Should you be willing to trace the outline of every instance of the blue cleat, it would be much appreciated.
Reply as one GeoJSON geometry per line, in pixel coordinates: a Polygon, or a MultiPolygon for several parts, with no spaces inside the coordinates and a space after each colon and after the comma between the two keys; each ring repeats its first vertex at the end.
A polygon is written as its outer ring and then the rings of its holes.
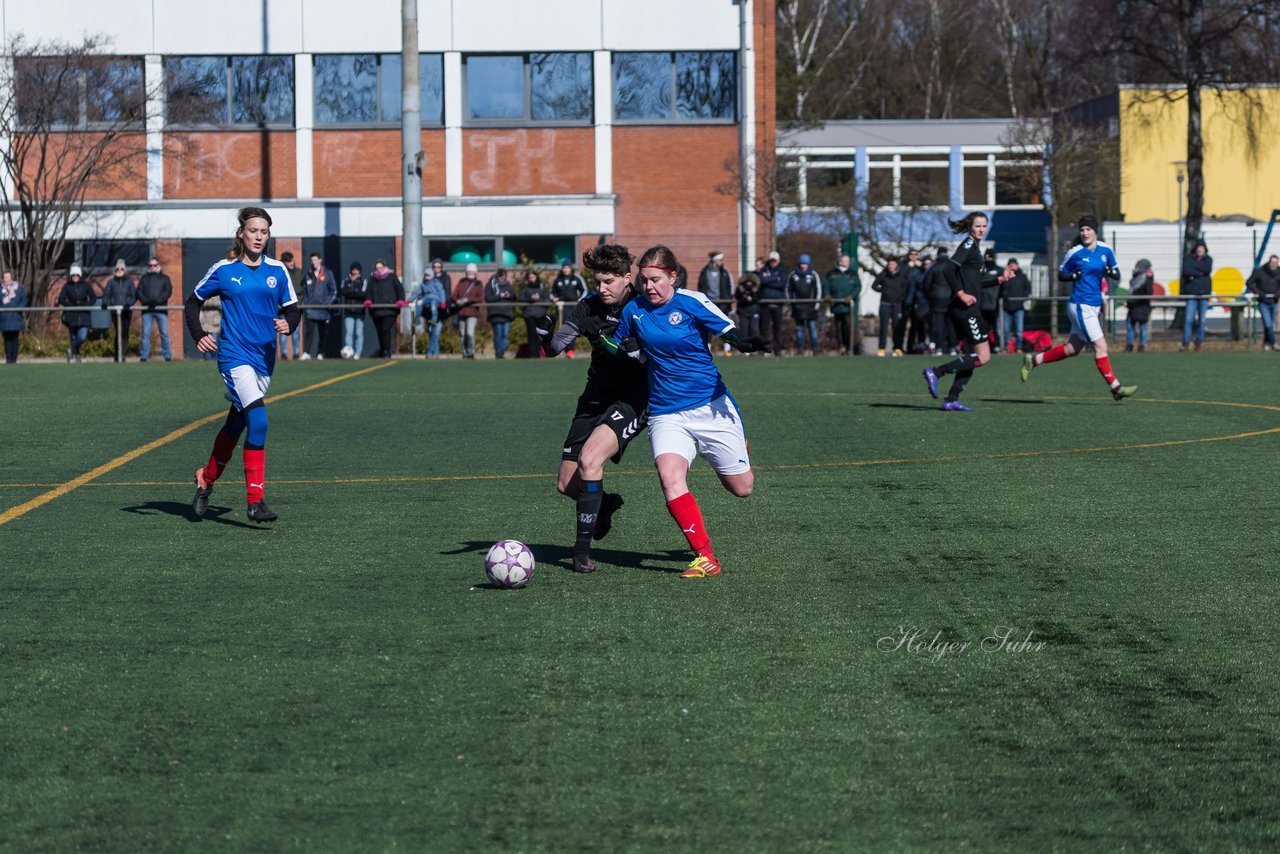
{"type": "Polygon", "coordinates": [[[938,386],[939,378],[933,367],[927,367],[923,370],[922,374],[928,386],[929,392],[934,399],[938,399],[938,386]]]}
{"type": "Polygon", "coordinates": [[[972,408],[957,400],[953,401],[945,401],[941,407],[941,411],[954,412],[973,412],[972,408]]]}

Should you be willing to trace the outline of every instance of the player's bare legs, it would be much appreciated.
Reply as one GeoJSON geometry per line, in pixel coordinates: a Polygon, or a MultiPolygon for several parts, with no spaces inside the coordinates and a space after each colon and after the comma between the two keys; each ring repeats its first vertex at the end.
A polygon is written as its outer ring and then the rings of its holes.
{"type": "Polygon", "coordinates": [[[754,482],[754,473],[752,469],[742,473],[730,475],[720,474],[719,478],[726,489],[736,497],[745,498],[752,494],[754,482]]]}

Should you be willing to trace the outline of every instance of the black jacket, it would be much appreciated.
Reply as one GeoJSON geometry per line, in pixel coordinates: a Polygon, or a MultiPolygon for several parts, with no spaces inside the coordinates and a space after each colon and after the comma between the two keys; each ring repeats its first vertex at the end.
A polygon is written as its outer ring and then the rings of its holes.
{"type": "Polygon", "coordinates": [[[102,298],[102,307],[115,306],[132,306],[137,300],[137,292],[133,281],[127,276],[117,277],[113,276],[105,286],[102,298]]]}
{"type": "MultiPolygon", "coordinates": [[[[367,298],[376,306],[380,304],[391,304],[404,301],[405,297],[404,289],[397,275],[391,271],[386,276],[380,279],[376,275],[369,278],[367,298]]],[[[375,307],[370,310],[370,315],[375,318],[398,314],[398,309],[393,306],[388,308],[381,308],[375,307]]]]}
{"type": "Polygon", "coordinates": [[[791,304],[793,318],[804,321],[816,319],[818,303],[822,297],[822,289],[821,278],[814,269],[810,268],[806,271],[794,270],[788,278],[787,287],[788,296],[793,299],[806,301],[791,304]]]}
{"type": "Polygon", "coordinates": [[[1031,297],[1031,283],[1025,274],[1020,270],[1000,287],[1000,295],[1004,302],[1005,311],[1012,313],[1025,308],[1025,302],[1031,297]]]}
{"type": "Polygon", "coordinates": [[[881,271],[874,280],[872,286],[873,291],[881,293],[882,301],[892,304],[901,304],[906,297],[908,281],[905,271],[900,266],[896,272],[891,273],[887,268],[881,271]]]}
{"type": "MultiPolygon", "coordinates": [[[[93,306],[98,300],[92,287],[87,281],[83,280],[78,283],[68,281],[64,286],[58,296],[57,305],[70,307],[93,306]]],[[[86,327],[90,325],[90,312],[83,310],[68,310],[63,312],[62,323],[69,328],[86,327]]]]}
{"type": "Polygon", "coordinates": [[[363,276],[353,280],[349,277],[342,281],[339,287],[339,296],[343,305],[351,307],[362,307],[364,302],[368,297],[368,282],[363,276]]]}
{"type": "Polygon", "coordinates": [[[1149,321],[1152,311],[1151,299],[1133,299],[1133,297],[1150,297],[1154,292],[1154,274],[1148,261],[1146,266],[1135,269],[1134,274],[1130,281],[1129,288],[1130,299],[1126,303],[1129,318],[1135,322],[1144,323],[1149,321]]]}
{"type": "Polygon", "coordinates": [[[140,277],[137,289],[137,299],[146,309],[154,309],[159,306],[167,305],[173,293],[171,280],[166,274],[147,272],[140,277]]]}
{"type": "Polygon", "coordinates": [[[1002,271],[993,264],[989,265],[984,263],[982,278],[984,285],[979,300],[979,309],[984,312],[995,312],[999,304],[1000,289],[996,286],[987,286],[987,282],[998,278],[1002,271]]]}
{"type": "Polygon", "coordinates": [[[723,267],[717,268],[710,262],[699,274],[697,289],[714,302],[727,302],[733,300],[733,279],[728,270],[723,267]]]}
{"type": "Polygon", "coordinates": [[[948,307],[952,292],[946,276],[945,268],[950,265],[950,260],[945,252],[940,251],[937,258],[926,273],[923,286],[930,301],[931,311],[943,311],[948,307]]]}
{"type": "Polygon", "coordinates": [[[1185,296],[1208,296],[1212,289],[1212,272],[1213,266],[1212,257],[1207,254],[1198,260],[1193,254],[1185,257],[1182,265],[1180,293],[1185,296]]]}
{"type": "Polygon", "coordinates": [[[523,317],[527,320],[537,320],[547,316],[551,302],[551,295],[549,290],[540,280],[535,283],[525,284],[519,295],[519,301],[524,304],[523,309],[523,317]]]}
{"type": "Polygon", "coordinates": [[[551,290],[555,300],[568,303],[577,303],[586,293],[585,281],[579,276],[572,273],[568,275],[560,274],[552,281],[551,290]]]}
{"type": "Polygon", "coordinates": [[[1260,303],[1275,305],[1280,298],[1280,267],[1273,270],[1268,266],[1263,266],[1254,270],[1246,284],[1246,290],[1257,294],[1260,303]]]}
{"type": "MultiPolygon", "coordinates": [[[[511,303],[515,301],[515,291],[510,281],[506,279],[500,280],[492,276],[484,287],[484,300],[486,304],[501,303],[511,303]]],[[[490,323],[503,321],[510,322],[514,317],[514,307],[509,305],[490,305],[487,311],[487,318],[490,323]]]]}

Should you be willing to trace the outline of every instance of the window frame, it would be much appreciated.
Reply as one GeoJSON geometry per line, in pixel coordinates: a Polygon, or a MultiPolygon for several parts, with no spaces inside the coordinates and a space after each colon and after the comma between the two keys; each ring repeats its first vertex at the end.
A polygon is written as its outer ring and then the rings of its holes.
{"type": "Polygon", "coordinates": [[[736,51],[721,50],[655,50],[613,51],[610,57],[611,90],[614,98],[610,106],[613,124],[627,126],[663,124],[699,125],[731,125],[739,123],[742,99],[740,73],[736,51]],[[679,95],[677,54],[727,54],[734,58],[731,64],[734,76],[734,94],[731,117],[723,118],[687,118],[679,116],[679,95]],[[637,54],[665,54],[669,59],[670,87],[670,111],[666,117],[618,118],[616,100],[618,92],[616,66],[616,57],[637,54]]]}
{"type": "Polygon", "coordinates": [[[595,100],[594,57],[591,51],[519,51],[513,52],[476,52],[464,53],[462,57],[461,102],[462,126],[466,128],[539,127],[592,127],[595,123],[595,100]],[[532,64],[530,59],[533,54],[569,54],[587,57],[592,69],[591,92],[586,117],[581,119],[535,119],[532,115],[533,106],[532,85],[532,64]],[[467,64],[473,58],[520,58],[522,65],[523,117],[493,118],[473,118],[469,116],[470,83],[467,64]]]}
{"type": "Polygon", "coordinates": [[[164,129],[180,131],[193,130],[259,130],[280,131],[297,130],[297,82],[295,54],[238,54],[177,54],[165,56],[163,66],[165,101],[164,129]],[[234,121],[234,100],[235,90],[233,72],[233,61],[236,57],[257,59],[277,57],[287,59],[292,89],[291,118],[286,122],[269,122],[247,123],[234,121]],[[169,61],[185,59],[218,59],[224,62],[224,76],[225,96],[223,105],[225,121],[220,123],[208,122],[172,121],[170,117],[170,84],[169,61]]]}
{"type": "MultiPolygon", "coordinates": [[[[87,59],[98,59],[110,63],[130,63],[135,65],[138,72],[141,99],[139,116],[135,119],[103,120],[89,120],[89,68],[82,66],[74,69],[76,93],[76,119],[74,123],[53,121],[48,124],[48,129],[53,132],[71,132],[136,128],[143,129],[146,125],[148,98],[146,83],[145,57],[131,54],[92,55],[87,59]]],[[[23,122],[21,105],[16,87],[14,91],[15,129],[19,132],[32,126],[23,122]]],[[[68,58],[57,54],[15,58],[15,66],[12,73],[16,80],[19,73],[17,66],[24,60],[64,60],[68,58]]]]}
{"type": "MultiPolygon", "coordinates": [[[[399,118],[392,120],[379,118],[373,121],[323,122],[316,118],[313,123],[315,130],[346,130],[399,128],[402,122],[399,118]]],[[[322,57],[345,56],[374,56],[377,60],[377,72],[375,80],[375,103],[380,116],[382,111],[381,92],[384,58],[390,56],[400,57],[399,53],[322,53],[313,55],[312,66],[313,81],[315,79],[316,61],[322,57]]],[[[444,82],[444,53],[420,53],[420,65],[422,58],[435,57],[439,62],[441,87],[439,114],[429,121],[420,112],[420,127],[427,129],[439,129],[444,127],[445,103],[446,98],[444,82]]],[[[313,117],[318,117],[319,112],[316,100],[317,94],[314,86],[312,103],[313,117]]]]}

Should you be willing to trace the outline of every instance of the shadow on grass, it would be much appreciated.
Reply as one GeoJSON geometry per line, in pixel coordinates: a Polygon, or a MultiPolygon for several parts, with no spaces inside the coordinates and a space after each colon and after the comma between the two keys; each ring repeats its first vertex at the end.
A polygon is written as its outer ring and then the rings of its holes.
{"type": "Polygon", "coordinates": [[[866,405],[870,408],[885,408],[906,410],[913,411],[937,411],[940,407],[940,403],[928,404],[879,403],[871,403],[866,405]]]}
{"type": "MultiPolygon", "coordinates": [[[[615,567],[667,573],[681,573],[686,567],[688,558],[686,551],[672,550],[646,554],[628,551],[592,548],[591,556],[602,570],[615,567]],[[677,566],[662,565],[646,561],[675,561],[677,566]]],[[[572,548],[560,544],[526,543],[541,566],[554,566],[572,572],[572,548]]],[[[441,555],[454,555],[470,553],[485,554],[494,543],[486,541],[464,541],[455,549],[442,551],[441,555]]]]}
{"type": "Polygon", "coordinates": [[[256,530],[263,526],[255,526],[235,519],[223,517],[232,512],[232,508],[209,506],[205,516],[201,518],[196,516],[189,504],[171,501],[150,501],[145,503],[121,508],[123,512],[146,516],[162,514],[178,517],[191,522],[209,522],[256,530]]]}

